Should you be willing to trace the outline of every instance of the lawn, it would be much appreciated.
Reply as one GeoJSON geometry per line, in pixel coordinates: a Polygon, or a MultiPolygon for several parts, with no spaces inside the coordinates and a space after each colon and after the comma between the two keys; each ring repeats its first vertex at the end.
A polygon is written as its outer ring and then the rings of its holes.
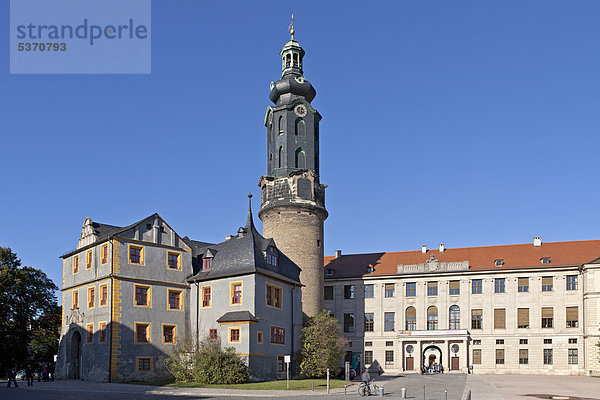
{"type": "MultiPolygon", "coordinates": [[[[220,384],[214,384],[210,385],[197,383],[175,383],[171,381],[139,382],[126,382],[132,384],[153,385],[158,386],[177,387],[200,388],[218,388],[235,389],[258,390],[287,390],[287,384],[285,380],[277,380],[279,381],[254,382],[239,384],[232,384],[228,385],[220,384]]],[[[300,380],[290,380],[290,390],[311,390],[313,380],[315,390],[326,390],[326,379],[302,379],[300,380]]],[[[330,379],[330,388],[343,388],[345,383],[349,385],[352,383],[339,379],[330,379]]]]}

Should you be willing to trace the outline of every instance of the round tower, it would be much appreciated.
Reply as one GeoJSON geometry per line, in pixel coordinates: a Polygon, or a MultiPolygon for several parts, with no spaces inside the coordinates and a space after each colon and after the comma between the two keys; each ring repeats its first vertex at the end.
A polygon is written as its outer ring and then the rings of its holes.
{"type": "Polygon", "coordinates": [[[321,116],[310,104],[317,92],[303,76],[303,59],[305,52],[294,38],[294,30],[291,26],[292,37],[284,46],[280,53],[282,60],[282,78],[271,85],[270,100],[276,105],[268,107],[264,122],[267,129],[267,174],[260,179],[262,205],[258,216],[263,222],[263,236],[274,239],[278,249],[301,268],[300,280],[303,285],[302,292],[302,310],[305,315],[311,317],[323,310],[324,258],[323,235],[323,224],[328,215],[325,206],[325,186],[319,183],[319,123],[321,116]]]}

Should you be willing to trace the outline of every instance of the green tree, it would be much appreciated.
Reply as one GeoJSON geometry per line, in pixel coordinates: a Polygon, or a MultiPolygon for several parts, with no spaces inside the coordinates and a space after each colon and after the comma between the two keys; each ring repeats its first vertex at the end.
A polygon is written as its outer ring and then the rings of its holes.
{"type": "Polygon", "coordinates": [[[324,310],[310,319],[307,326],[302,329],[302,359],[300,365],[300,372],[304,375],[310,378],[316,378],[325,376],[328,367],[330,370],[330,374],[337,375],[341,368],[341,363],[345,350],[348,345],[348,341],[344,336],[338,321],[328,312],[324,310]]]}
{"type": "Polygon", "coordinates": [[[55,292],[58,288],[41,270],[26,266],[21,266],[21,262],[13,251],[9,248],[0,247],[0,338],[2,357],[0,357],[0,371],[4,371],[14,365],[22,366],[32,356],[39,355],[41,361],[52,361],[51,356],[56,353],[60,324],[60,308],[57,303],[55,292]]]}
{"type": "Polygon", "coordinates": [[[197,352],[191,342],[185,342],[176,348],[172,356],[165,361],[168,369],[178,382],[195,382],[205,384],[232,384],[249,382],[250,377],[250,373],[249,369],[243,361],[235,352],[233,347],[222,349],[220,340],[206,338],[199,343],[197,352]]]}

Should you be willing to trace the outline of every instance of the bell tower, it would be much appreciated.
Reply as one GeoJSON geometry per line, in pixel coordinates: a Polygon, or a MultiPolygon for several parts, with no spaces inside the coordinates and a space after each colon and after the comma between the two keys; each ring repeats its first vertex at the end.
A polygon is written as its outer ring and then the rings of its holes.
{"type": "Polygon", "coordinates": [[[302,312],[311,318],[323,309],[324,260],[323,233],[323,226],[328,214],[325,208],[325,186],[319,183],[319,123],[321,116],[311,105],[311,101],[316,97],[316,92],[312,85],[303,77],[303,59],[305,52],[294,38],[293,21],[290,27],[291,39],[286,43],[280,53],[282,61],[282,78],[271,85],[270,100],[276,105],[267,107],[264,123],[267,129],[267,175],[261,177],[259,184],[261,188],[261,209],[258,216],[263,222],[263,236],[273,238],[278,248],[301,268],[300,280],[303,285],[302,292],[302,312]]]}

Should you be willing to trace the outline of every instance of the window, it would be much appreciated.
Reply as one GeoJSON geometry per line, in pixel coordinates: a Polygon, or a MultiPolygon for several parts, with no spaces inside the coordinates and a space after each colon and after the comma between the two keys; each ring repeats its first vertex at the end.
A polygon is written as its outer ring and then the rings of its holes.
{"type": "Polygon", "coordinates": [[[106,342],[107,336],[107,323],[105,322],[100,322],[99,325],[99,343],[103,343],[106,342]]]}
{"type": "Polygon", "coordinates": [[[137,357],[137,369],[140,371],[150,371],[152,368],[152,358],[148,357],[137,357]]]}
{"type": "Polygon", "coordinates": [[[416,283],[414,282],[409,282],[411,283],[406,283],[406,297],[415,297],[416,295],[416,283]]]}
{"type": "Polygon", "coordinates": [[[395,296],[395,284],[391,283],[392,284],[385,284],[385,296],[386,298],[390,298],[395,296]]]}
{"type": "Polygon", "coordinates": [[[460,281],[450,281],[449,284],[449,294],[452,295],[459,295],[460,293],[460,281]]]}
{"type": "Polygon", "coordinates": [[[524,345],[528,344],[528,339],[519,339],[519,343],[520,345],[524,345]]]}
{"type": "Polygon", "coordinates": [[[233,282],[235,283],[231,283],[230,289],[231,301],[231,305],[238,305],[242,304],[242,282],[233,282]]]}
{"type": "Polygon", "coordinates": [[[325,286],[324,289],[324,299],[327,300],[333,300],[334,298],[333,286],[325,286]]]}
{"type": "Polygon", "coordinates": [[[529,323],[529,309],[527,308],[518,308],[517,311],[517,327],[520,328],[529,328],[530,324],[529,323]]]}
{"type": "Polygon", "coordinates": [[[365,351],[364,356],[364,361],[365,365],[369,365],[373,363],[373,351],[365,351]]]}
{"type": "Polygon", "coordinates": [[[473,309],[471,313],[471,329],[482,329],[482,310],[480,309],[473,309]]]}
{"type": "Polygon", "coordinates": [[[505,293],[505,278],[497,278],[493,281],[495,281],[495,293],[505,293]]]}
{"type": "Polygon", "coordinates": [[[552,328],[553,326],[553,308],[549,307],[543,307],[542,310],[542,316],[541,327],[544,328],[552,328]]]}
{"type": "Polygon", "coordinates": [[[481,345],[481,340],[473,340],[473,345],[481,345]]]}
{"type": "Polygon", "coordinates": [[[395,313],[393,312],[385,312],[384,315],[384,331],[389,332],[391,332],[395,330],[395,313]]]}
{"type": "Polygon", "coordinates": [[[386,341],[385,344],[388,347],[393,347],[394,343],[393,341],[386,341]]]}
{"type": "Polygon", "coordinates": [[[108,286],[107,284],[104,284],[100,285],[100,307],[105,306],[107,305],[108,291],[108,286]]]}
{"type": "Polygon", "coordinates": [[[566,307],[566,327],[569,328],[577,328],[578,326],[578,307],[576,306],[574,307],[566,307]]]}
{"type": "Polygon", "coordinates": [[[258,344],[262,344],[263,342],[263,333],[262,331],[258,331],[257,334],[257,342],[258,344]]]}
{"type": "Polygon", "coordinates": [[[546,365],[552,365],[553,363],[553,350],[551,349],[544,349],[543,352],[543,364],[546,365]]]}
{"type": "Polygon", "coordinates": [[[144,263],[144,248],[141,246],[131,245],[130,243],[129,248],[129,263],[143,265],[144,263]]]}
{"type": "Polygon", "coordinates": [[[266,284],[266,304],[271,307],[282,308],[282,289],[279,287],[270,284],[266,284]]]}
{"type": "Polygon", "coordinates": [[[416,330],[416,309],[413,307],[408,307],[405,313],[406,317],[406,321],[405,326],[406,324],[406,330],[411,331],[416,330]]]}
{"type": "Polygon", "coordinates": [[[437,296],[438,292],[438,283],[436,282],[427,282],[427,295],[430,296],[437,296]]]}
{"type": "MultiPolygon", "coordinates": [[[[281,145],[279,149],[278,166],[279,168],[283,168],[284,151],[282,146],[281,145]]],[[[283,130],[280,130],[279,134],[283,134],[283,130]]]]}
{"type": "Polygon", "coordinates": [[[524,365],[524,364],[528,364],[528,349],[519,349],[519,364],[524,365]]]}
{"type": "Polygon", "coordinates": [[[578,349],[568,349],[568,364],[573,365],[579,364],[578,363],[578,349]]]}
{"type": "Polygon", "coordinates": [[[135,306],[140,306],[151,307],[151,290],[150,286],[138,285],[134,285],[135,289],[135,306]]]}
{"type": "Polygon", "coordinates": [[[577,338],[569,338],[568,341],[569,344],[577,344],[578,341],[577,338]]]}
{"type": "MultiPolygon", "coordinates": [[[[278,132],[280,135],[284,133],[284,121],[283,116],[280,116],[278,120],[278,132]]],[[[289,54],[288,55],[289,57],[289,54]]],[[[288,65],[289,67],[289,64],[288,65]]]]}
{"type": "Polygon", "coordinates": [[[549,292],[553,291],[553,277],[549,276],[551,277],[542,277],[542,292],[549,292]]]}
{"type": "Polygon", "coordinates": [[[171,269],[181,269],[181,265],[180,258],[181,260],[180,253],[174,252],[168,252],[168,268],[171,269]]]}
{"type": "Polygon", "coordinates": [[[374,285],[372,284],[366,284],[364,287],[364,297],[367,298],[373,298],[374,296],[374,285]]]}
{"type": "Polygon", "coordinates": [[[496,339],[496,344],[499,345],[503,345],[504,343],[504,339],[496,339]]]}
{"type": "Polygon", "coordinates": [[[95,306],[95,288],[93,287],[91,287],[87,289],[87,308],[89,309],[93,309],[95,306]]]}
{"type": "MultiPolygon", "coordinates": [[[[208,286],[206,287],[202,287],[202,303],[201,307],[203,308],[207,308],[211,307],[211,288],[212,287],[208,286]]],[[[176,305],[176,303],[173,304],[176,305]]]]}
{"type": "Polygon", "coordinates": [[[449,329],[451,330],[455,330],[460,329],[460,310],[459,306],[455,305],[452,305],[449,310],[449,329]]]}
{"type": "Polygon", "coordinates": [[[86,269],[88,269],[92,268],[93,255],[93,251],[92,250],[88,250],[86,253],[86,269]]]}
{"type": "Polygon", "coordinates": [[[135,343],[149,343],[150,341],[150,324],[148,323],[135,323],[135,343]]]}
{"type": "Polygon", "coordinates": [[[352,285],[345,285],[344,288],[344,298],[347,299],[353,299],[354,297],[354,286],[352,285]]]}
{"type": "Polygon", "coordinates": [[[211,268],[212,262],[212,258],[208,257],[210,258],[203,258],[202,261],[202,270],[205,271],[209,271],[211,268]]]}
{"type": "Polygon", "coordinates": [[[482,279],[473,279],[472,282],[472,294],[481,294],[482,292],[482,279]]]}
{"type": "Polygon", "coordinates": [[[148,223],[146,225],[146,229],[149,230],[153,229],[152,228],[152,224],[148,223]]]}
{"type": "Polygon", "coordinates": [[[183,310],[183,300],[182,302],[183,291],[181,290],[175,290],[169,289],[168,292],[168,309],[171,310],[183,310]]]}
{"type": "Polygon", "coordinates": [[[168,344],[172,344],[176,343],[176,326],[174,325],[168,325],[164,324],[166,325],[162,325],[163,331],[163,343],[168,344]]]}
{"type": "Polygon", "coordinates": [[[372,313],[365,313],[364,318],[365,318],[364,327],[365,332],[370,332],[374,331],[374,314],[372,313]]]}
{"type": "Polygon", "coordinates": [[[108,244],[104,244],[101,248],[101,264],[106,264],[108,261],[108,244]]]}
{"type": "Polygon", "coordinates": [[[270,331],[271,335],[270,340],[271,343],[278,344],[285,344],[285,329],[280,327],[271,326],[270,331]]]}
{"type": "Polygon", "coordinates": [[[73,290],[73,294],[72,303],[74,309],[79,307],[79,290],[73,290]]]}
{"type": "Polygon", "coordinates": [[[481,349],[473,349],[473,364],[481,364],[481,349]]]}
{"type": "Polygon", "coordinates": [[[75,274],[79,272],[79,255],[75,255],[73,259],[73,274],[75,274]]]}
{"type": "Polygon", "coordinates": [[[365,347],[370,347],[372,346],[372,342],[368,341],[369,342],[365,342],[365,347]]]}
{"type": "Polygon", "coordinates": [[[430,306],[427,310],[427,330],[437,330],[438,328],[438,312],[437,307],[433,306],[430,306]]]}
{"type": "Polygon", "coordinates": [[[566,277],[566,290],[577,290],[577,275],[570,275],[566,277]]]}
{"type": "Polygon", "coordinates": [[[526,278],[518,278],[518,292],[528,292],[529,290],[529,278],[525,277],[526,278]]]}
{"type": "Polygon", "coordinates": [[[287,371],[285,369],[284,356],[278,356],[277,359],[277,371],[280,373],[287,371]]]}
{"type": "Polygon", "coordinates": [[[506,322],[505,324],[506,318],[506,314],[505,309],[494,309],[494,329],[505,329],[506,327],[506,322]]]}
{"type": "Polygon", "coordinates": [[[552,339],[543,339],[543,343],[546,344],[552,344],[552,339]]]}
{"type": "Polygon", "coordinates": [[[333,276],[335,271],[334,269],[328,268],[326,271],[326,275],[329,276],[333,276]]]}
{"type": "Polygon", "coordinates": [[[236,328],[229,328],[229,336],[228,334],[229,343],[237,343],[241,342],[241,337],[240,333],[241,329],[238,327],[234,327],[236,328]]]}
{"type": "Polygon", "coordinates": [[[496,349],[496,364],[504,364],[504,349],[496,349]]]}
{"type": "Polygon", "coordinates": [[[218,339],[218,333],[217,329],[210,329],[209,332],[209,339],[214,340],[218,339]]]}
{"type": "Polygon", "coordinates": [[[550,264],[551,260],[550,257],[544,257],[540,259],[541,263],[544,264],[550,264]]]}
{"type": "Polygon", "coordinates": [[[277,267],[278,263],[278,255],[276,249],[272,246],[268,246],[266,254],[266,261],[268,265],[273,267],[277,267]]]}
{"type": "Polygon", "coordinates": [[[345,313],[344,316],[344,332],[349,333],[355,332],[354,331],[354,313],[345,313]]]}
{"type": "Polygon", "coordinates": [[[86,324],[86,342],[89,343],[93,343],[93,330],[94,328],[93,323],[90,323],[86,324]]]}
{"type": "Polygon", "coordinates": [[[495,266],[503,266],[504,264],[504,260],[502,259],[496,259],[495,262],[495,266]]]}
{"type": "Polygon", "coordinates": [[[388,365],[393,365],[394,363],[394,354],[393,350],[386,350],[385,353],[385,364],[388,365]]]}

